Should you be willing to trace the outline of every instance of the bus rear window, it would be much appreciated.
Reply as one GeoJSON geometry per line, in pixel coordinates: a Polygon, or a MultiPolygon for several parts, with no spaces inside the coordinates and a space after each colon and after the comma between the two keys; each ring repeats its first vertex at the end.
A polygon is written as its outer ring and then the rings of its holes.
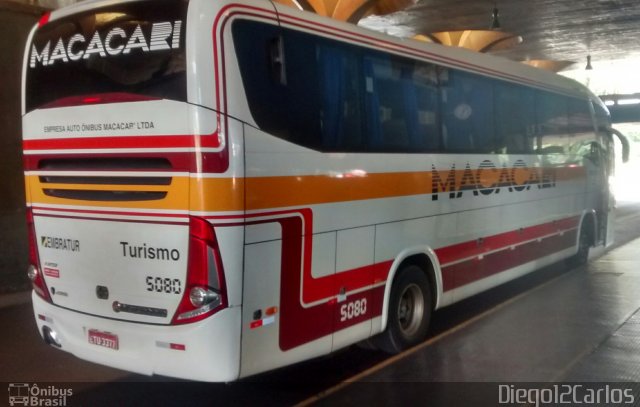
{"type": "MultiPolygon", "coordinates": [[[[82,103],[90,100],[83,96],[105,94],[120,95],[119,101],[136,100],[136,95],[142,99],[157,98],[186,101],[185,39],[187,0],[152,0],[116,4],[52,21],[38,28],[27,50],[25,107],[27,112],[35,109],[82,103]]],[[[104,99],[113,101],[113,97],[104,99]]]]}

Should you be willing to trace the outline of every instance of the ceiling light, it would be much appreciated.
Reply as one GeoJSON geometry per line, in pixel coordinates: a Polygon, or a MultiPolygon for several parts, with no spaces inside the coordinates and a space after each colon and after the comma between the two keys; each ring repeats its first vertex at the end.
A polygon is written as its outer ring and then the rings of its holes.
{"type": "Polygon", "coordinates": [[[618,105],[629,105],[640,104],[640,99],[634,98],[630,98],[632,99],[619,99],[617,102],[618,105]]]}
{"type": "Polygon", "coordinates": [[[492,18],[491,27],[489,27],[493,30],[497,30],[501,28],[501,26],[498,18],[499,14],[499,12],[497,6],[495,4],[492,13],[492,18]]]}
{"type": "Polygon", "coordinates": [[[522,63],[542,69],[544,69],[553,72],[558,72],[563,70],[567,68],[575,63],[575,61],[563,60],[549,60],[538,59],[532,60],[521,61],[522,63]]]}
{"type": "Polygon", "coordinates": [[[591,64],[591,57],[589,54],[587,57],[587,64],[585,68],[585,70],[593,70],[593,68],[591,64]]]}

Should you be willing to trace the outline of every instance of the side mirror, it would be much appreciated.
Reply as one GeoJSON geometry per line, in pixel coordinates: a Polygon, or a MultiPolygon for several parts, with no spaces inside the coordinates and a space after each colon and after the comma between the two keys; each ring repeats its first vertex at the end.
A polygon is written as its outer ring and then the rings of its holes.
{"type": "Polygon", "coordinates": [[[591,142],[590,147],[589,153],[586,154],[585,157],[595,164],[599,166],[601,162],[602,150],[602,149],[599,143],[595,142],[591,142]]]}
{"type": "Polygon", "coordinates": [[[616,136],[620,140],[622,147],[622,161],[625,163],[629,161],[630,151],[630,145],[628,139],[619,131],[611,127],[607,129],[609,133],[616,136]]]}

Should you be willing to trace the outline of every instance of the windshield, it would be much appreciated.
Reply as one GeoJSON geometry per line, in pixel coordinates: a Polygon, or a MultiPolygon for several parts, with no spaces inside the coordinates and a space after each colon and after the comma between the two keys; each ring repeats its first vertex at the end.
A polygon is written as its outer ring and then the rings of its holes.
{"type": "Polygon", "coordinates": [[[28,49],[26,73],[26,111],[42,108],[99,101],[101,98],[80,98],[84,96],[105,94],[118,95],[118,101],[136,100],[130,96],[186,101],[185,44],[185,29],[187,2],[183,0],[152,0],[116,4],[52,21],[38,28],[28,49]]]}

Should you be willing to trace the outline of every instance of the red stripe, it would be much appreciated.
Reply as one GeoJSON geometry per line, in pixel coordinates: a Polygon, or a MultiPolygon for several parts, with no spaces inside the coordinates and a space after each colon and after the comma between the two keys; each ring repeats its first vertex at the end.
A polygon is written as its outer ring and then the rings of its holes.
{"type": "Polygon", "coordinates": [[[44,207],[33,205],[32,210],[51,211],[60,212],[72,214],[84,213],[89,214],[99,214],[127,216],[135,216],[158,217],[163,217],[186,218],[190,215],[186,214],[155,213],[140,212],[130,211],[106,211],[102,210],[80,209],[52,208],[48,207],[44,207]]]}
{"type": "MultiPolygon", "coordinates": [[[[444,247],[435,250],[441,265],[445,268],[447,264],[494,251],[507,249],[511,253],[511,246],[516,246],[515,254],[519,254],[522,249],[518,246],[530,240],[541,239],[550,235],[558,235],[562,232],[568,232],[572,230],[574,236],[580,217],[576,216],[561,220],[533,226],[490,236],[483,237],[481,245],[475,240],[444,247]]],[[[312,252],[312,239],[305,238],[302,301],[307,304],[327,299],[337,295],[336,286],[344,287],[346,291],[354,291],[371,285],[377,282],[386,281],[393,259],[384,261],[350,270],[338,271],[336,274],[314,279],[311,268],[312,252]]],[[[312,233],[312,214],[303,215],[304,219],[305,234],[309,237],[312,233]]],[[[515,258],[522,261],[518,264],[524,264],[529,257],[515,258]]],[[[450,288],[456,288],[459,284],[453,284],[450,288]]],[[[538,254],[537,258],[542,257],[547,254],[538,254]]],[[[567,248],[562,246],[555,251],[567,248]]],[[[489,269],[486,275],[492,274],[489,269]]],[[[493,254],[486,257],[493,258],[493,254]]],[[[549,239],[543,239],[544,243],[549,239]]],[[[500,271],[506,269],[494,269],[500,271]]]]}
{"type": "Polygon", "coordinates": [[[576,228],[580,219],[579,215],[561,220],[528,227],[491,236],[485,237],[480,240],[469,241],[440,248],[435,250],[441,264],[446,266],[449,263],[461,260],[466,258],[501,249],[539,238],[571,229],[576,228]]]}
{"type": "Polygon", "coordinates": [[[141,220],[132,220],[112,218],[103,218],[87,216],[88,217],[78,216],[61,215],[41,214],[35,214],[34,216],[42,217],[57,218],[69,219],[90,220],[102,221],[117,222],[125,223],[148,224],[177,225],[180,226],[184,225],[188,225],[188,222],[169,222],[163,221],[141,220]]]}
{"type": "Polygon", "coordinates": [[[445,292],[468,284],[526,263],[569,248],[576,245],[577,228],[560,235],[560,233],[540,240],[536,240],[516,246],[513,250],[509,248],[479,257],[475,257],[466,261],[442,268],[443,291],[445,292]]]}
{"type": "MultiPolygon", "coordinates": [[[[40,170],[40,161],[52,159],[53,156],[56,159],[85,158],[167,158],[171,163],[172,171],[188,172],[195,173],[199,172],[206,173],[220,173],[225,171],[228,167],[228,161],[227,147],[221,151],[214,153],[203,153],[199,155],[203,158],[198,161],[196,158],[198,154],[193,152],[149,153],[123,153],[119,152],[113,153],[94,153],[60,154],[56,153],[50,154],[27,154],[23,156],[23,163],[25,170],[30,171],[40,170]]],[[[145,169],[141,171],[149,171],[145,169]]]]}
{"type": "MultiPolygon", "coordinates": [[[[393,260],[389,260],[350,270],[341,271],[329,276],[314,278],[311,273],[313,222],[311,209],[306,209],[257,214],[244,217],[246,225],[275,222],[281,224],[282,232],[280,311],[281,310],[279,345],[282,350],[288,350],[381,314],[385,286],[372,287],[377,283],[387,279],[393,260]],[[355,318],[343,321],[340,310],[343,305],[366,298],[369,304],[366,313],[355,318]],[[344,302],[337,303],[336,298],[339,292],[351,292],[364,289],[356,294],[350,294],[344,302]],[[248,220],[254,216],[285,216],[277,219],[248,220]],[[301,304],[319,303],[306,308],[301,304]]],[[[483,247],[477,248],[477,241],[466,242],[437,249],[436,254],[448,257],[449,263],[470,258],[454,265],[442,267],[443,289],[447,291],[574,246],[576,243],[578,216],[485,237],[483,247]],[[480,259],[477,254],[484,255],[480,259]]],[[[218,227],[230,226],[221,223],[218,227]]]]}
{"type": "Polygon", "coordinates": [[[137,148],[194,148],[197,146],[205,148],[218,148],[220,144],[219,138],[217,132],[210,135],[159,135],[147,136],[112,136],[90,137],[38,139],[23,141],[23,147],[25,151],[36,150],[77,149],[104,149],[137,148]]]}

